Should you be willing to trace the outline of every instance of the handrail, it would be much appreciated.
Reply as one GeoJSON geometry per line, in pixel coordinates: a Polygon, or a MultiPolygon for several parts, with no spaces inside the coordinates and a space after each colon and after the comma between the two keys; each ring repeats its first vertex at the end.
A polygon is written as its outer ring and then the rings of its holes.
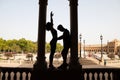
{"type": "Polygon", "coordinates": [[[85,80],[86,77],[86,80],[90,80],[91,77],[91,80],[100,80],[101,77],[103,79],[101,80],[105,80],[107,77],[107,80],[120,80],[120,76],[119,78],[120,72],[120,68],[85,68],[87,69],[82,69],[82,74],[84,75],[81,75],[85,78],[83,79],[85,80]],[[91,75],[90,76],[90,74],[91,74],[91,75]],[[98,79],[95,79],[96,78],[98,79]]]}
{"type": "Polygon", "coordinates": [[[18,77],[19,79],[22,80],[23,78],[27,78],[24,80],[30,80],[31,76],[30,77],[32,70],[32,68],[28,68],[18,67],[0,67],[0,71],[1,75],[0,74],[1,79],[0,80],[6,80],[4,79],[8,78],[8,80],[12,78],[14,79],[12,80],[17,80],[18,77]],[[24,74],[26,75],[23,75],[24,74]],[[19,75],[20,76],[18,76],[18,75],[19,75]]]}
{"type": "MultiPolygon", "coordinates": [[[[81,79],[78,80],[101,80],[99,79],[105,80],[107,77],[107,80],[120,80],[120,75],[119,77],[120,73],[120,68],[83,68],[82,71],[81,75],[82,75],[81,79]]],[[[32,68],[28,68],[18,67],[0,67],[0,80],[5,80],[7,77],[7,80],[11,80],[12,77],[14,79],[12,80],[17,80],[19,77],[19,80],[31,80],[32,68]]]]}

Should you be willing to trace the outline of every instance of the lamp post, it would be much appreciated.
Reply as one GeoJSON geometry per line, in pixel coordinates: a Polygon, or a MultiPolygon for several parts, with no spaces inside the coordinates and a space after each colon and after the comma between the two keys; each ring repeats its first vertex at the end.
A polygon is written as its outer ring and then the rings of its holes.
{"type": "Polygon", "coordinates": [[[102,49],[102,43],[103,37],[104,36],[100,35],[101,45],[101,63],[102,61],[103,54],[102,49]]]}
{"type": "Polygon", "coordinates": [[[109,54],[109,41],[107,41],[107,54],[109,54]]]}
{"type": "Polygon", "coordinates": [[[80,39],[80,59],[81,57],[81,43],[82,35],[81,34],[79,35],[80,39]]]}
{"type": "Polygon", "coordinates": [[[85,57],[85,40],[83,40],[84,46],[84,59],[85,57]]]}

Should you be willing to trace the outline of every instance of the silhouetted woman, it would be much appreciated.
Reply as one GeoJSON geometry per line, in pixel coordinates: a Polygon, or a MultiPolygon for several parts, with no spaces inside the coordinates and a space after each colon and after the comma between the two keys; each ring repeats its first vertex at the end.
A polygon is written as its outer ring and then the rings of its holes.
{"type": "Polygon", "coordinates": [[[52,40],[50,42],[50,47],[51,47],[49,59],[49,68],[54,68],[53,63],[53,58],[55,53],[57,40],[57,32],[53,27],[53,21],[52,16],[53,18],[53,13],[51,12],[50,14],[51,22],[48,22],[46,25],[46,30],[51,31],[52,36],[52,40]]]}

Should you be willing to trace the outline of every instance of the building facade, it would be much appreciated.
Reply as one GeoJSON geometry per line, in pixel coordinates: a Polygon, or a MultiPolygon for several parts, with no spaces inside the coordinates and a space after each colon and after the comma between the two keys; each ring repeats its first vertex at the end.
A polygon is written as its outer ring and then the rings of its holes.
{"type": "MultiPolygon", "coordinates": [[[[108,44],[102,44],[102,52],[104,53],[108,53],[106,54],[112,53],[118,55],[116,54],[120,54],[120,40],[115,39],[112,41],[106,43],[108,44]]],[[[92,45],[82,45],[81,48],[83,50],[85,50],[87,52],[92,52],[96,53],[101,52],[101,44],[96,44],[92,45]],[[83,47],[85,46],[85,48],[83,47]],[[83,48],[84,48],[85,49],[83,49],[83,48]]],[[[80,46],[78,46],[79,52],[80,50],[80,46]]],[[[80,44],[79,43],[79,45],[80,45],[80,44]]]]}

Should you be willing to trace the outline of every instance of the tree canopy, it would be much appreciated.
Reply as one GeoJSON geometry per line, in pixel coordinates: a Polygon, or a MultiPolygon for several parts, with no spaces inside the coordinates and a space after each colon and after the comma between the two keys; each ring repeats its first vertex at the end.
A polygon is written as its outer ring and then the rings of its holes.
{"type": "MultiPolygon", "coordinates": [[[[21,53],[36,53],[37,51],[37,42],[34,42],[30,40],[26,40],[25,38],[22,38],[18,40],[15,39],[11,40],[5,40],[2,38],[0,38],[0,53],[4,52],[8,52],[21,53]]],[[[61,44],[59,43],[57,43],[57,45],[56,52],[60,52],[62,49],[63,48],[61,44]]],[[[46,53],[49,53],[50,51],[50,44],[48,43],[45,44],[46,53]]]]}

